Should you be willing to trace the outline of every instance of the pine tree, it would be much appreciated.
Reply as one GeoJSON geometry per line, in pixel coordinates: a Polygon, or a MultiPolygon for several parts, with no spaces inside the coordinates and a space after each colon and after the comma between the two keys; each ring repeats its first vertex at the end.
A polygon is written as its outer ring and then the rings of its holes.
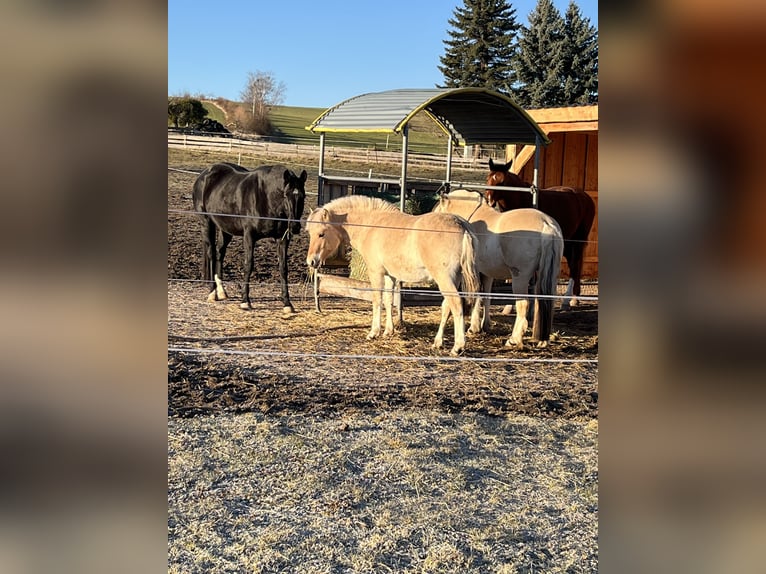
{"type": "Polygon", "coordinates": [[[448,31],[450,39],[444,41],[446,48],[445,54],[440,59],[441,64],[438,68],[444,76],[445,80],[443,87],[481,87],[508,92],[515,81],[513,62],[516,50],[515,39],[520,26],[517,22],[515,9],[510,6],[506,0],[464,0],[464,6],[455,9],[454,17],[447,21],[453,29],[448,31]]]}
{"type": "Polygon", "coordinates": [[[515,63],[517,82],[514,87],[513,96],[522,107],[527,108],[553,107],[567,105],[562,78],[564,74],[563,52],[564,48],[564,21],[560,13],[550,0],[538,0],[535,10],[530,14],[528,27],[522,25],[519,36],[519,51],[515,63]]]}
{"type": "Polygon", "coordinates": [[[580,10],[573,0],[570,1],[564,20],[564,39],[563,59],[564,63],[562,81],[566,103],[570,105],[579,105],[592,104],[598,102],[598,33],[587,18],[583,18],[580,10]]]}

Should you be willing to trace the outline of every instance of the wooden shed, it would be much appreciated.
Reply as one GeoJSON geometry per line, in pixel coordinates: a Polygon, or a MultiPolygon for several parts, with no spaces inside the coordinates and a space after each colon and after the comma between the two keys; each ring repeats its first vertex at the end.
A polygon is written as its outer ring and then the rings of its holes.
{"type": "MultiPolygon", "coordinates": [[[[540,188],[554,186],[568,186],[584,189],[596,202],[596,215],[584,256],[583,278],[598,279],[598,105],[590,106],[526,110],[529,115],[547,135],[552,143],[538,150],[539,158],[538,184],[540,188]]],[[[533,158],[536,146],[515,144],[506,147],[506,162],[513,160],[511,171],[520,175],[523,180],[529,182],[533,181],[533,158]]],[[[562,259],[562,274],[568,274],[566,262],[562,259]]]]}

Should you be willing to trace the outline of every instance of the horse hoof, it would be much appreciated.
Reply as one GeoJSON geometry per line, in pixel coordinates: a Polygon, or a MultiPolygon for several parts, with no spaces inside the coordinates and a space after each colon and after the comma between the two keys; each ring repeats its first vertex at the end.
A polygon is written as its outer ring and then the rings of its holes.
{"type": "Polygon", "coordinates": [[[509,339],[505,344],[506,347],[512,347],[521,350],[524,348],[523,343],[518,343],[513,341],[509,339]]]}
{"type": "Polygon", "coordinates": [[[216,294],[216,290],[212,290],[207,297],[207,301],[210,302],[214,302],[218,300],[216,294]]]}
{"type": "Polygon", "coordinates": [[[548,344],[548,341],[539,341],[536,346],[538,348],[547,348],[548,344]]]}
{"type": "Polygon", "coordinates": [[[284,306],[282,312],[283,310],[283,314],[293,314],[295,313],[295,309],[291,306],[284,306]]]}
{"type": "Polygon", "coordinates": [[[217,273],[214,278],[216,285],[216,289],[215,291],[217,300],[225,300],[229,298],[226,292],[222,282],[217,273]]]}
{"type": "Polygon", "coordinates": [[[252,310],[252,307],[250,303],[244,302],[242,303],[240,303],[239,308],[243,310],[252,310]]]}
{"type": "Polygon", "coordinates": [[[463,346],[459,348],[454,348],[450,351],[450,355],[456,357],[462,355],[464,351],[464,350],[463,346]]]}

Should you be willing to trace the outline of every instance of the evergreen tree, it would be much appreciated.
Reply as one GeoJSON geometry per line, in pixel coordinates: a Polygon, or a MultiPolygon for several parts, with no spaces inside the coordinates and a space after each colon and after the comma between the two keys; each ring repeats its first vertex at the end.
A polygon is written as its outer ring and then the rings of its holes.
{"type": "Polygon", "coordinates": [[[535,10],[530,14],[528,27],[522,25],[519,36],[519,52],[515,62],[517,81],[513,96],[522,107],[529,108],[553,107],[567,105],[562,78],[564,74],[564,21],[560,13],[550,0],[538,0],[535,10]]]}
{"type": "Polygon", "coordinates": [[[175,127],[185,127],[202,122],[208,112],[200,100],[185,95],[180,97],[168,97],[168,117],[175,127]]]}
{"type": "Polygon", "coordinates": [[[570,105],[579,105],[592,104],[598,102],[598,33],[587,18],[583,18],[580,10],[573,0],[571,0],[565,15],[564,24],[563,75],[561,80],[564,91],[565,102],[570,105]]]}
{"type": "Polygon", "coordinates": [[[446,49],[438,67],[445,79],[443,87],[451,88],[460,87],[480,87],[508,92],[515,81],[513,62],[516,50],[516,36],[520,27],[516,20],[516,13],[506,0],[464,0],[464,6],[455,8],[454,17],[447,21],[453,29],[448,31],[450,39],[444,41],[446,49]]]}

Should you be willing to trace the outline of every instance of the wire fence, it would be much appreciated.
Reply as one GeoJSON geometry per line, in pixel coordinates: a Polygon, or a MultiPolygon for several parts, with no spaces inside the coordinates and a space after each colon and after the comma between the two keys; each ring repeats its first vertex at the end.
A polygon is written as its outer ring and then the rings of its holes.
{"type": "MultiPolygon", "coordinates": [[[[167,351],[187,353],[234,355],[270,357],[274,356],[325,359],[330,358],[356,360],[385,360],[457,362],[529,363],[595,364],[599,360],[586,358],[568,359],[499,357],[493,358],[484,357],[476,358],[462,356],[453,357],[423,355],[411,356],[398,356],[382,354],[335,354],[316,352],[299,353],[264,349],[244,350],[235,350],[219,347],[214,349],[206,348],[169,346],[167,351]]],[[[458,295],[468,298],[479,297],[491,300],[493,304],[511,304],[522,297],[504,290],[490,292],[471,292],[459,291],[458,295]]],[[[409,288],[405,286],[400,288],[400,292],[403,297],[416,296],[420,302],[411,304],[429,305],[425,299],[432,298],[432,304],[438,304],[444,297],[437,289],[423,288],[409,288]]],[[[572,298],[568,291],[568,284],[559,282],[556,295],[525,293],[523,298],[531,300],[542,299],[564,302],[572,298]]],[[[598,304],[597,283],[585,282],[583,286],[583,293],[576,298],[583,303],[598,304]],[[596,295],[588,295],[589,290],[595,290],[596,295]]],[[[206,280],[169,277],[168,283],[211,284],[206,280]]],[[[229,340],[229,338],[203,337],[194,340],[208,343],[229,340]]],[[[384,291],[369,286],[354,289],[360,292],[384,291]]],[[[168,332],[168,339],[189,340],[180,335],[168,332]]],[[[288,285],[293,289],[305,287],[305,283],[288,285]]],[[[196,214],[196,212],[177,210],[186,215],[196,214]]],[[[323,298],[336,297],[324,294],[323,298]]],[[[271,286],[276,288],[277,284],[271,286]]]]}

